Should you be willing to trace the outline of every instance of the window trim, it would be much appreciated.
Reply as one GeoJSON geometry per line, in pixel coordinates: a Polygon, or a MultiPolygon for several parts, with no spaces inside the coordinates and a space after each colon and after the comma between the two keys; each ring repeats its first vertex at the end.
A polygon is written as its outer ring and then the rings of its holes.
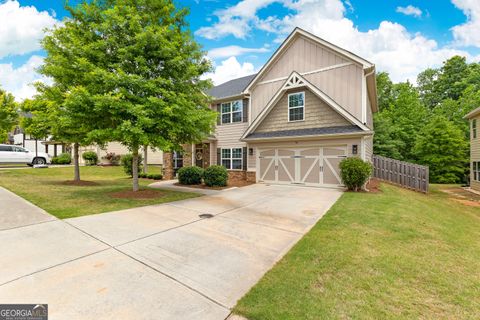
{"type": "Polygon", "coordinates": [[[224,125],[225,124],[231,124],[242,123],[243,121],[243,101],[241,100],[231,100],[233,101],[229,101],[220,103],[220,124],[224,125]],[[238,111],[233,111],[233,103],[236,103],[234,102],[239,102],[240,106],[240,110],[238,111]],[[233,121],[233,114],[236,113],[240,113],[240,121],[233,121]],[[227,104],[231,105],[230,106],[230,111],[228,112],[223,112],[223,105],[227,104]],[[230,122],[224,122],[223,119],[223,115],[225,114],[229,114],[230,118],[230,122]]]}
{"type": "Polygon", "coordinates": [[[480,161],[472,161],[472,167],[473,181],[480,182],[480,171],[479,169],[480,165],[480,161]]]}
{"type": "Polygon", "coordinates": [[[293,92],[288,94],[287,99],[287,118],[288,122],[298,122],[305,121],[305,91],[300,91],[298,92],[293,92]],[[303,96],[303,105],[301,106],[290,107],[290,96],[293,95],[299,95],[297,94],[302,94],[303,96]],[[299,109],[297,108],[302,108],[303,110],[303,116],[301,120],[290,120],[290,110],[293,109],[299,109]]]}
{"type": "Polygon", "coordinates": [[[473,119],[472,122],[472,139],[476,139],[477,137],[477,119],[473,119]]]}
{"type": "Polygon", "coordinates": [[[241,147],[234,147],[232,148],[220,148],[220,164],[226,168],[227,170],[238,171],[243,171],[243,148],[241,147]],[[240,162],[241,164],[239,169],[233,169],[233,160],[240,160],[240,162]],[[233,149],[240,149],[240,158],[235,157],[234,159],[233,154],[233,149]],[[223,150],[230,150],[230,158],[224,158],[223,155],[223,150]],[[230,160],[230,168],[228,168],[222,164],[224,159],[226,160],[230,160]]]}

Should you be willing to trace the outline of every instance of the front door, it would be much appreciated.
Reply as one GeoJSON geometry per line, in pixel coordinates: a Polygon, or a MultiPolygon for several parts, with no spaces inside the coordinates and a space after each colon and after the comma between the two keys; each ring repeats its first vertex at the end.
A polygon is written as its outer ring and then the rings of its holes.
{"type": "Polygon", "coordinates": [[[195,164],[196,166],[201,168],[205,168],[209,166],[210,150],[210,144],[206,143],[200,143],[196,145],[195,146],[195,164]]]}

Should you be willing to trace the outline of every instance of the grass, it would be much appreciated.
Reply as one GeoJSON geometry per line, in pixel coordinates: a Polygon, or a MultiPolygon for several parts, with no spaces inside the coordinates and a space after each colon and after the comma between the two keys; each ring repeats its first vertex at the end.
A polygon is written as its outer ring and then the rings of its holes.
{"type": "MultiPolygon", "coordinates": [[[[73,179],[73,167],[65,167],[42,169],[30,169],[0,170],[0,185],[19,195],[53,215],[61,219],[124,209],[181,200],[198,196],[198,194],[165,190],[152,189],[159,193],[159,197],[148,199],[135,199],[115,198],[110,195],[112,193],[131,190],[131,179],[124,174],[121,167],[93,167],[81,167],[81,179],[98,183],[93,186],[83,186],[61,185],[64,181],[73,179]]],[[[146,188],[153,180],[140,179],[141,188],[146,188]]],[[[148,173],[156,173],[157,168],[151,166],[148,173]]]]}
{"type": "Polygon", "coordinates": [[[449,198],[440,189],[444,187],[434,185],[430,194],[426,195],[383,184],[381,188],[383,192],[375,194],[357,193],[346,193],[301,241],[245,296],[238,303],[233,312],[251,319],[457,319],[478,318],[480,311],[480,208],[465,206],[449,198]]]}

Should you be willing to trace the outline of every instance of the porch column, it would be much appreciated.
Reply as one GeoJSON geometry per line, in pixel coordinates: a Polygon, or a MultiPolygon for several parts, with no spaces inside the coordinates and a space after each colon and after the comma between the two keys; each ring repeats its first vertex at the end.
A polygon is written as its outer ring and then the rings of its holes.
{"type": "Polygon", "coordinates": [[[170,180],[174,178],[174,172],[173,153],[171,152],[163,152],[163,176],[165,180],[170,180]]]}

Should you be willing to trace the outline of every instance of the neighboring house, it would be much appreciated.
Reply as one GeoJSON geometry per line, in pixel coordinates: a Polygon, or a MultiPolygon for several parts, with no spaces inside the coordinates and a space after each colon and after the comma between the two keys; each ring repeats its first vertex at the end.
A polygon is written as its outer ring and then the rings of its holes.
{"type": "MultiPolygon", "coordinates": [[[[336,46],[297,27],[288,37],[261,70],[257,74],[233,80],[215,87],[208,92],[214,99],[212,106],[219,114],[215,132],[201,143],[186,146],[183,155],[183,165],[196,165],[202,167],[217,164],[225,166],[229,171],[229,178],[270,183],[336,187],[342,185],[339,172],[339,162],[347,156],[357,156],[371,162],[373,147],[373,112],[378,111],[375,78],[375,65],[352,53],[336,46]]],[[[174,159],[173,154],[164,152],[165,178],[172,178],[174,159]]]]}
{"type": "MultiPolygon", "coordinates": [[[[108,153],[114,153],[121,156],[129,153],[128,148],[124,146],[118,142],[109,142],[103,149],[99,146],[95,145],[85,147],[81,147],[79,151],[80,155],[80,159],[79,160],[82,165],[85,162],[82,157],[82,153],[86,151],[93,151],[97,153],[99,161],[99,163],[106,163],[107,161],[102,158],[108,153]]],[[[160,165],[163,164],[163,152],[160,150],[153,150],[149,146],[147,156],[147,163],[150,164],[160,165]]],[[[143,158],[144,152],[143,154],[143,147],[140,151],[143,158]]]]}
{"type": "Polygon", "coordinates": [[[65,152],[69,152],[69,146],[60,142],[56,142],[50,141],[48,137],[37,139],[33,137],[29,134],[25,133],[22,128],[16,127],[12,133],[13,139],[12,144],[23,147],[33,152],[39,152],[48,153],[52,157],[57,156],[65,152]]]}
{"type": "Polygon", "coordinates": [[[480,191],[480,145],[478,127],[480,124],[480,108],[476,108],[476,109],[467,114],[464,118],[469,120],[470,124],[470,184],[471,188],[480,191]]]}

